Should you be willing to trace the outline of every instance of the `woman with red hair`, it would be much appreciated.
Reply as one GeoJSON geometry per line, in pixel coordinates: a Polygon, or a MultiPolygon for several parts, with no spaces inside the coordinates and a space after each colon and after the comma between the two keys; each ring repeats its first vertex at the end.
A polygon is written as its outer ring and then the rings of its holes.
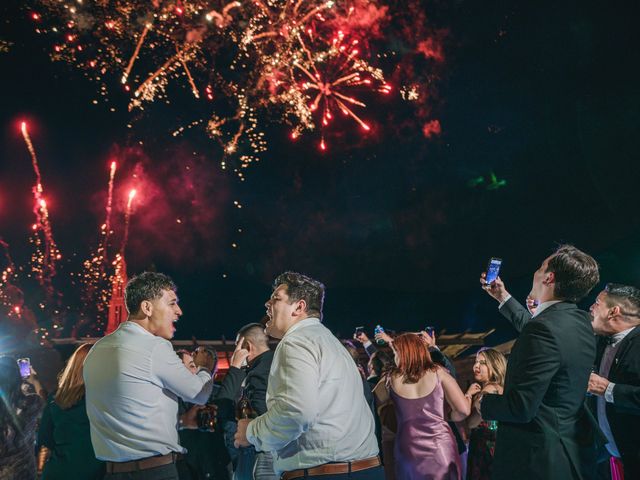
{"type": "Polygon", "coordinates": [[[433,362],[429,353],[427,344],[418,334],[404,334],[396,337],[392,345],[395,356],[395,366],[386,380],[390,396],[395,406],[397,419],[397,431],[394,450],[396,478],[404,480],[422,480],[426,478],[436,480],[459,480],[461,476],[460,460],[454,435],[445,418],[445,399],[451,408],[450,420],[461,421],[469,415],[470,407],[456,381],[446,370],[433,362]]]}

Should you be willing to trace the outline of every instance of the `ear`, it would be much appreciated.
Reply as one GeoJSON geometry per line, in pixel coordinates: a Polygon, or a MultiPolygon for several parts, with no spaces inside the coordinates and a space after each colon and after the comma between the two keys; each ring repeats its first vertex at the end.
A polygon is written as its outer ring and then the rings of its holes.
{"type": "Polygon", "coordinates": [[[549,285],[555,283],[555,273],[553,272],[547,272],[547,275],[543,283],[549,285]]]}
{"type": "Polygon", "coordinates": [[[151,316],[153,309],[153,304],[149,300],[145,300],[141,302],[140,310],[144,315],[148,317],[151,316]]]}
{"type": "Polygon", "coordinates": [[[620,306],[617,305],[609,309],[608,316],[610,318],[615,317],[621,314],[621,310],[620,306]]]}
{"type": "Polygon", "coordinates": [[[294,308],[294,312],[297,316],[307,311],[307,305],[305,300],[301,299],[296,302],[297,304],[295,310],[294,308]]]}

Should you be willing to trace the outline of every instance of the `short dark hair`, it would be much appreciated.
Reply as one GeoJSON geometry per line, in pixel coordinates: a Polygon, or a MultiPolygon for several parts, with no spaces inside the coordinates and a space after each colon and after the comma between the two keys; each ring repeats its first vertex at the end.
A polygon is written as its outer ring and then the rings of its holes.
{"type": "Polygon", "coordinates": [[[388,353],[384,351],[378,350],[372,354],[370,358],[370,362],[372,369],[371,374],[375,373],[379,376],[393,363],[393,359],[388,353]]]}
{"type": "Polygon", "coordinates": [[[287,294],[291,302],[302,300],[306,301],[308,315],[317,315],[319,319],[322,319],[322,311],[324,299],[325,286],[320,282],[300,273],[288,271],[283,273],[276,278],[273,283],[273,290],[277,289],[280,285],[285,285],[287,289],[287,294]]]}
{"type": "Polygon", "coordinates": [[[594,258],[571,245],[560,245],[556,251],[549,260],[547,266],[547,272],[553,272],[555,277],[554,297],[558,299],[564,300],[572,302],[577,302],[586,297],[593,288],[599,281],[599,275],[598,264],[594,258]]]}
{"type": "Polygon", "coordinates": [[[143,301],[148,301],[157,299],[161,297],[164,290],[176,291],[177,288],[171,278],[161,273],[153,272],[144,272],[135,276],[128,281],[125,290],[125,302],[127,310],[130,315],[137,314],[143,301]]]}
{"type": "Polygon", "coordinates": [[[636,287],[612,283],[608,283],[605,287],[604,291],[606,292],[606,302],[608,306],[615,306],[611,304],[615,304],[621,307],[622,313],[623,316],[640,317],[640,289],[636,288],[636,287]]]}
{"type": "Polygon", "coordinates": [[[268,337],[265,331],[265,326],[260,323],[251,323],[242,327],[238,332],[238,337],[243,337],[247,340],[250,340],[254,344],[268,347],[268,337]]]}

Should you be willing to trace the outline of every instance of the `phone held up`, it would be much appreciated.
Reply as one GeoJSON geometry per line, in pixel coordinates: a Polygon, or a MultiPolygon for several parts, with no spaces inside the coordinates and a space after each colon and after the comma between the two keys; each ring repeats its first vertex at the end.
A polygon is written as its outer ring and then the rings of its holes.
{"type": "Polygon", "coordinates": [[[31,366],[30,359],[28,358],[21,358],[17,360],[17,361],[19,368],[21,377],[24,378],[31,376],[31,366]]]}
{"type": "Polygon", "coordinates": [[[493,282],[497,279],[499,275],[502,262],[502,259],[494,257],[492,257],[489,261],[486,272],[485,280],[487,284],[491,284],[493,282]]]}
{"type": "Polygon", "coordinates": [[[364,333],[364,326],[358,326],[360,327],[356,327],[354,332],[354,336],[357,337],[359,334],[364,333]]]}
{"type": "Polygon", "coordinates": [[[434,335],[435,329],[433,326],[426,326],[425,328],[425,332],[431,337],[435,336],[434,335]]]}

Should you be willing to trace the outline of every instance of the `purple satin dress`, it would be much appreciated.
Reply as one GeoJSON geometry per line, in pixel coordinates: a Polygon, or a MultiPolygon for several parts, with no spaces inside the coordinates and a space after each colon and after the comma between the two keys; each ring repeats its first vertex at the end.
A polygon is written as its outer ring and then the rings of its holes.
{"type": "Polygon", "coordinates": [[[392,398],[395,404],[398,426],[395,444],[395,461],[396,479],[401,480],[459,480],[461,476],[461,469],[460,460],[455,439],[452,431],[444,418],[444,393],[439,377],[433,391],[425,397],[413,399],[403,398],[390,389],[392,398]]]}

